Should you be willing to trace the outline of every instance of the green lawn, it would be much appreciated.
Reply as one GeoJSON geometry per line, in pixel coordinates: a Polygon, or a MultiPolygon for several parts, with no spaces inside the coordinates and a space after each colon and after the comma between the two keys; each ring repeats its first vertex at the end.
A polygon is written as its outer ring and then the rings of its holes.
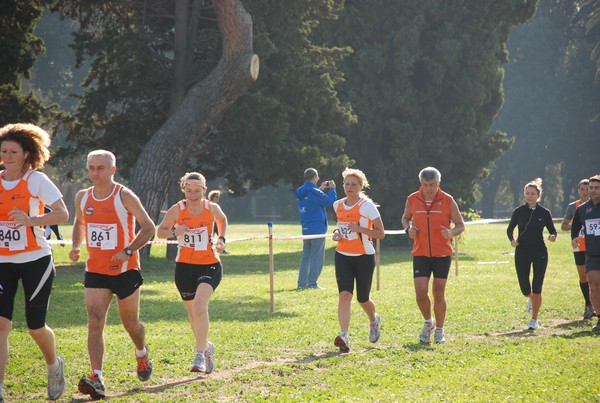
{"type": "MultiPolygon", "coordinates": [[[[327,240],[326,264],[320,282],[327,290],[295,290],[302,243],[298,240],[275,241],[275,313],[270,313],[268,241],[262,240],[227,243],[231,255],[223,256],[224,278],[210,305],[211,325],[210,338],[216,346],[216,369],[212,375],[198,376],[189,372],[195,346],[186,314],[172,280],[174,263],[164,260],[164,246],[155,246],[151,257],[143,261],[144,282],[141,309],[154,364],[153,378],[143,384],[136,379],[133,347],[121,325],[113,302],[107,326],[104,377],[109,399],[116,402],[187,401],[372,401],[565,402],[600,401],[598,382],[600,378],[600,337],[591,333],[592,322],[581,320],[584,306],[567,234],[560,234],[556,243],[549,244],[550,262],[545,282],[539,331],[525,331],[529,318],[525,310],[525,298],[520,295],[512,260],[512,249],[505,235],[506,224],[470,225],[459,243],[459,273],[456,277],[454,263],[447,289],[446,345],[420,345],[417,336],[423,323],[415,303],[409,249],[382,244],[380,291],[373,286],[372,297],[382,318],[382,337],[376,345],[368,342],[368,321],[354,300],[350,333],[352,352],[340,355],[332,343],[337,333],[337,292],[333,266],[334,242],[327,240]]],[[[47,322],[55,332],[59,351],[67,361],[68,388],[61,401],[87,401],[76,389],[78,378],[89,372],[86,342],[86,318],[83,297],[83,264],[71,265],[66,258],[69,247],[56,247],[57,275],[47,322]]],[[[11,350],[5,385],[6,401],[44,401],[46,384],[43,359],[24,327],[22,293],[17,298],[14,327],[9,339],[11,350]]],[[[227,239],[267,235],[267,225],[230,225],[227,239]]],[[[299,235],[299,224],[274,224],[274,236],[299,235]]]]}

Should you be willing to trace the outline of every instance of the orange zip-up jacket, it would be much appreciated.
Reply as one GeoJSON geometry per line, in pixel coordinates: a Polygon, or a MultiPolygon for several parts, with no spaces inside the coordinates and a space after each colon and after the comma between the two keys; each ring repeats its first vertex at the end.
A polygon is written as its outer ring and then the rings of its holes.
{"type": "Polygon", "coordinates": [[[412,216],[412,225],[418,228],[417,236],[414,240],[413,246],[411,254],[415,256],[440,257],[451,256],[453,252],[451,240],[443,238],[440,227],[450,228],[451,216],[451,209],[453,202],[453,197],[439,189],[431,203],[426,202],[421,189],[408,196],[409,210],[412,216]]]}

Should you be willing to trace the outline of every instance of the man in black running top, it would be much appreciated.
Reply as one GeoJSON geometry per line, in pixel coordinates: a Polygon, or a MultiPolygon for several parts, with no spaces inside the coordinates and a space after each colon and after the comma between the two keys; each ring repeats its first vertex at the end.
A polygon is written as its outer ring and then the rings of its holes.
{"type": "MultiPolygon", "coordinates": [[[[583,228],[585,237],[586,251],[586,269],[590,291],[590,298],[593,306],[596,312],[600,312],[600,175],[595,175],[589,179],[589,193],[590,199],[578,207],[574,216],[571,229],[571,237],[573,245],[577,244],[579,237],[579,231],[583,228]]],[[[600,332],[600,317],[597,324],[591,329],[596,332],[600,332]]]]}

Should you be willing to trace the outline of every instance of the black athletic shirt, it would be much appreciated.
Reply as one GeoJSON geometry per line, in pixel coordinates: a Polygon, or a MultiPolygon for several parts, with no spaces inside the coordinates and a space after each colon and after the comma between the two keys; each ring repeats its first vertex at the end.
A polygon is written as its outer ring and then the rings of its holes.
{"type": "Polygon", "coordinates": [[[557,235],[551,215],[550,211],[544,207],[538,204],[532,209],[526,204],[515,209],[512,214],[511,220],[507,229],[507,236],[511,242],[514,238],[514,229],[518,226],[518,236],[517,240],[520,248],[535,249],[533,248],[545,247],[543,232],[545,226],[550,234],[557,235]]]}
{"type": "Polygon", "coordinates": [[[586,254],[593,256],[600,256],[600,236],[593,233],[589,233],[591,229],[598,226],[591,220],[600,219],[600,203],[594,205],[590,199],[585,203],[581,204],[576,211],[572,222],[571,235],[571,239],[578,237],[580,229],[584,226],[586,247],[586,254]],[[589,221],[589,227],[584,225],[587,219],[589,221]]]}

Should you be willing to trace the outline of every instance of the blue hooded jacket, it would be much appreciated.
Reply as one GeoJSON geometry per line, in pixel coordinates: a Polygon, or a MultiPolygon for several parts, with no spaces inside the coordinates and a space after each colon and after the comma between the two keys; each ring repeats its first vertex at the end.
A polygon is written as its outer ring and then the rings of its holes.
{"type": "Polygon", "coordinates": [[[326,234],[328,223],[327,220],[326,207],[331,207],[333,203],[337,198],[336,190],[332,188],[326,193],[321,190],[312,182],[306,181],[303,185],[298,188],[295,193],[297,201],[302,229],[302,235],[326,234]]]}

